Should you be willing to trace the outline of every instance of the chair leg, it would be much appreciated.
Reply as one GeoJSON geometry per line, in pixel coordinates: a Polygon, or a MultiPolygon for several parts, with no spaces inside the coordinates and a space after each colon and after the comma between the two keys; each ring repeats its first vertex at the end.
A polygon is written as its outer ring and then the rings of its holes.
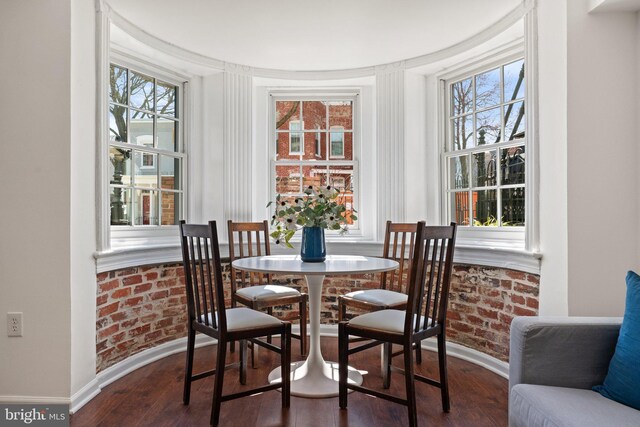
{"type": "Polygon", "coordinates": [[[307,295],[303,295],[301,298],[300,306],[299,310],[300,314],[300,352],[301,356],[305,356],[307,351],[307,303],[308,299],[307,295]]]}
{"type": "Polygon", "coordinates": [[[444,333],[437,335],[438,354],[439,364],[440,377],[441,391],[443,412],[450,412],[450,403],[448,385],[447,369],[446,354],[446,342],[445,338],[444,333]]]}
{"type": "Polygon", "coordinates": [[[346,322],[340,322],[339,325],[338,348],[339,354],[339,405],[341,409],[347,409],[347,398],[348,394],[347,390],[348,372],[348,337],[346,329],[346,322]]]}
{"type": "Polygon", "coordinates": [[[246,385],[246,378],[247,360],[248,344],[247,340],[240,340],[240,359],[239,380],[241,385],[246,385]]]}
{"type": "Polygon", "coordinates": [[[213,393],[212,405],[212,409],[210,423],[213,426],[218,426],[220,413],[222,393],[224,377],[227,342],[219,339],[217,346],[217,356],[216,369],[213,393]]]}
{"type": "Polygon", "coordinates": [[[253,343],[251,343],[251,355],[250,353],[251,361],[251,365],[252,369],[256,369],[256,354],[257,356],[259,350],[259,346],[253,343]]]}
{"type": "Polygon", "coordinates": [[[406,393],[409,422],[409,427],[417,427],[417,414],[415,390],[415,383],[413,365],[413,351],[411,343],[404,345],[404,365],[405,373],[406,393]]]}
{"type": "Polygon", "coordinates": [[[281,336],[281,357],[282,393],[282,408],[290,408],[290,398],[291,364],[291,323],[285,323],[284,330],[281,336]]]}
{"type": "Polygon", "coordinates": [[[421,342],[419,341],[414,345],[416,345],[415,352],[415,360],[416,364],[421,364],[422,362],[421,342]]]}
{"type": "Polygon", "coordinates": [[[343,297],[338,297],[338,313],[339,319],[338,317],[339,322],[344,321],[346,316],[346,307],[342,298],[343,297]]]}
{"type": "Polygon", "coordinates": [[[381,368],[382,372],[383,384],[383,388],[386,389],[390,388],[391,378],[391,364],[392,344],[385,342],[382,346],[381,368]]]}
{"type": "MultiPolygon", "coordinates": [[[[268,307],[267,310],[267,314],[272,315],[273,313],[273,309],[272,307],[268,307]]],[[[272,343],[272,336],[270,335],[268,336],[267,337],[267,341],[268,343],[272,343]]]]}
{"type": "MultiPolygon", "coordinates": [[[[229,342],[230,348],[230,352],[233,353],[235,352],[235,341],[231,341],[229,342]]],[[[234,297],[232,295],[231,302],[231,308],[236,308],[237,304],[234,297]]]]}
{"type": "Polygon", "coordinates": [[[183,402],[186,405],[188,405],[190,400],[190,394],[191,382],[193,367],[194,352],[195,346],[195,339],[196,331],[192,328],[190,323],[189,328],[188,334],[186,362],[184,383],[183,402]]]}

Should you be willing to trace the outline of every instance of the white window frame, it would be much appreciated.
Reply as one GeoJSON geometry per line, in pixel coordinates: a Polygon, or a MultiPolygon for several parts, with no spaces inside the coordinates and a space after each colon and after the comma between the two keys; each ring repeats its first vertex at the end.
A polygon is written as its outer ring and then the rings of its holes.
{"type": "Polygon", "coordinates": [[[321,157],[322,155],[321,142],[321,131],[318,130],[315,134],[315,156],[317,157],[321,157]]]}
{"type": "Polygon", "coordinates": [[[329,130],[329,158],[336,159],[345,159],[345,134],[344,130],[345,130],[343,126],[331,126],[329,130]],[[331,139],[333,134],[341,134],[341,141],[340,141],[342,149],[342,155],[333,155],[333,142],[331,139]]]}
{"type": "Polygon", "coordinates": [[[289,155],[304,155],[305,152],[304,147],[304,132],[303,134],[304,123],[299,120],[291,120],[289,123],[289,155]],[[297,151],[292,150],[293,138],[294,134],[298,136],[299,140],[299,150],[297,151]],[[300,128],[296,129],[292,129],[292,124],[298,124],[300,128]]]}
{"type": "MultiPolygon", "coordinates": [[[[187,131],[189,118],[185,115],[188,98],[187,84],[190,78],[160,66],[111,49],[106,64],[107,68],[103,91],[104,111],[107,116],[105,120],[105,141],[102,155],[105,163],[109,163],[109,148],[115,145],[124,148],[141,148],[135,143],[115,144],[109,141],[108,133],[109,123],[108,119],[110,98],[108,94],[109,88],[109,68],[112,63],[144,75],[151,76],[157,80],[177,87],[177,98],[176,121],[178,128],[176,135],[176,143],[179,151],[172,152],[156,148],[144,148],[144,152],[157,156],[162,154],[181,159],[181,170],[178,175],[182,183],[182,189],[178,191],[161,188],[160,178],[158,174],[158,189],[150,189],[156,191],[158,199],[162,192],[177,192],[182,194],[180,210],[180,216],[185,219],[188,214],[187,210],[188,202],[188,178],[187,131]]],[[[104,249],[118,249],[134,248],[146,245],[174,245],[178,225],[110,225],[110,211],[99,212],[102,217],[101,225],[109,231],[105,234],[109,236],[108,245],[104,249]]],[[[106,202],[103,206],[109,208],[110,186],[109,168],[105,166],[103,170],[102,184],[103,188],[103,197],[106,202]]],[[[133,224],[135,212],[131,211],[130,215],[133,224]]],[[[131,191],[139,190],[151,190],[148,188],[136,188],[131,191]]],[[[156,164],[160,174],[159,163],[156,159],[156,164]]],[[[134,167],[132,158],[132,175],[134,167]]]]}
{"type": "MultiPolygon", "coordinates": [[[[349,235],[355,237],[362,236],[362,214],[359,210],[359,206],[362,206],[360,198],[361,193],[360,184],[359,158],[360,154],[360,116],[361,112],[359,102],[359,91],[354,89],[353,92],[332,94],[328,93],[319,94],[315,91],[301,91],[293,93],[281,92],[277,90],[269,91],[269,157],[270,195],[269,200],[274,200],[276,196],[276,166],[297,165],[317,166],[330,168],[332,166],[353,166],[353,202],[357,211],[358,220],[349,229],[349,235]],[[313,129],[305,130],[302,119],[301,124],[301,132],[304,138],[304,133],[323,133],[327,135],[325,145],[328,156],[326,160],[276,160],[277,136],[279,132],[275,129],[276,105],[277,101],[301,101],[301,116],[304,120],[304,110],[303,101],[352,101],[352,129],[344,132],[352,132],[352,156],[353,160],[335,159],[329,156],[330,152],[330,143],[328,122],[326,129],[322,130],[313,129]]],[[[327,236],[339,235],[338,231],[326,230],[327,236]]],[[[296,233],[292,241],[300,240],[300,233],[296,233]]],[[[300,153],[291,153],[295,155],[304,155],[304,151],[300,153]]]]}
{"type": "MultiPolygon", "coordinates": [[[[437,75],[439,104],[438,113],[438,128],[440,152],[441,206],[441,214],[445,223],[454,220],[449,194],[449,158],[468,153],[471,159],[472,153],[523,145],[527,154],[527,162],[525,170],[525,226],[494,227],[490,226],[462,226],[458,228],[459,242],[464,245],[483,247],[500,247],[518,249],[529,249],[529,246],[535,246],[535,242],[527,243],[530,225],[536,213],[529,198],[532,196],[537,166],[529,153],[535,150],[535,113],[531,96],[535,92],[534,79],[531,72],[530,56],[525,55],[523,46],[519,44],[500,51],[492,52],[481,58],[452,67],[437,75]],[[525,59],[525,91],[524,100],[526,119],[526,138],[455,151],[448,151],[448,144],[452,141],[449,110],[450,106],[450,84],[472,77],[475,86],[474,76],[521,59],[525,59]]],[[[499,189],[505,186],[490,187],[499,189]]]]}

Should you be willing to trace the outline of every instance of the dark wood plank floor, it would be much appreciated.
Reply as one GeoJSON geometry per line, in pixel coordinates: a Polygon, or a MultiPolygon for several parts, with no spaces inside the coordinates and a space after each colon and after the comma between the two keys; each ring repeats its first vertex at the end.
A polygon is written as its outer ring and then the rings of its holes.
{"type": "MultiPolygon", "coordinates": [[[[103,389],[101,393],[71,417],[71,426],[208,426],[212,394],[213,376],[193,383],[189,407],[182,404],[183,373],[185,354],[181,353],[160,360],[135,371],[103,389]]],[[[338,398],[320,399],[292,398],[290,410],[282,410],[279,391],[273,391],[222,403],[220,426],[350,426],[381,427],[404,426],[408,424],[406,407],[359,393],[349,394],[348,410],[339,410],[338,398]]],[[[476,365],[449,356],[449,375],[452,409],[448,414],[442,412],[439,389],[417,382],[418,418],[420,426],[507,426],[507,380],[476,365]]],[[[380,347],[356,354],[350,358],[351,365],[368,372],[365,376],[365,386],[380,388],[380,347]]],[[[264,384],[269,371],[278,365],[277,358],[265,349],[260,349],[257,369],[248,369],[248,385],[264,384]]],[[[196,349],[195,372],[211,369],[215,362],[215,346],[196,349]]],[[[417,367],[417,372],[437,378],[437,360],[434,352],[424,351],[423,364],[417,367]]],[[[326,360],[337,360],[337,338],[322,337],[323,354],[326,360]]],[[[236,369],[226,370],[224,393],[241,390],[236,369]]],[[[403,379],[402,374],[393,373],[391,392],[404,397],[403,379]]],[[[293,339],[293,360],[299,360],[298,341],[293,339]]],[[[400,366],[401,358],[395,358],[394,365],[400,366]]],[[[237,351],[231,358],[236,361],[237,351]]]]}

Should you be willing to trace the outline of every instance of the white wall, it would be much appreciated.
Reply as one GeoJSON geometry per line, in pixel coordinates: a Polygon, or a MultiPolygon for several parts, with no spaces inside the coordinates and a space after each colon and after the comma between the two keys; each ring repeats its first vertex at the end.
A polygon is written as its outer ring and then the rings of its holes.
{"type": "Polygon", "coordinates": [[[638,268],[638,135],[636,126],[638,115],[636,96],[638,81],[636,16],[630,13],[588,14],[589,0],[572,0],[567,2],[567,81],[568,237],[569,315],[617,315],[623,313],[625,290],[624,278],[627,270],[638,268]]]}
{"type": "MultiPolygon", "coordinates": [[[[71,200],[69,188],[71,167],[70,62],[71,43],[70,2],[58,0],[3,1],[0,16],[0,75],[3,85],[0,107],[3,153],[0,169],[0,235],[0,315],[2,325],[0,337],[0,400],[45,397],[63,401],[70,396],[70,278],[70,234],[71,200]],[[4,331],[7,311],[24,312],[24,337],[9,339],[4,331]]],[[[94,145],[93,135],[89,135],[85,143],[94,145]]]]}
{"type": "Polygon", "coordinates": [[[543,255],[541,266],[540,301],[540,315],[568,315],[567,224],[567,131],[566,127],[567,113],[566,93],[567,81],[566,54],[566,0],[540,0],[538,4],[538,77],[539,123],[539,150],[540,168],[539,172],[540,250],[543,255]]]}
{"type": "Polygon", "coordinates": [[[95,11],[93,2],[82,0],[71,0],[71,174],[69,186],[71,190],[71,200],[70,219],[71,225],[70,244],[71,268],[71,396],[95,378],[96,340],[95,324],[96,318],[96,276],[95,261],[92,255],[96,248],[96,220],[97,216],[95,198],[96,121],[95,108],[96,104],[95,11]]]}

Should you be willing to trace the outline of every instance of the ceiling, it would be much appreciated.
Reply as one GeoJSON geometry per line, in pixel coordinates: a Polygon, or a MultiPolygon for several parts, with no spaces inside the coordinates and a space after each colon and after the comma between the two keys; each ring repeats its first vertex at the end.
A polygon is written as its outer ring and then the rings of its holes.
{"type": "Polygon", "coordinates": [[[326,0],[314,2],[303,0],[262,1],[258,0],[184,0],[177,2],[170,0],[107,0],[114,11],[149,34],[184,49],[219,60],[256,67],[296,71],[350,69],[394,62],[436,52],[468,39],[490,27],[520,4],[521,0],[326,0]]]}

